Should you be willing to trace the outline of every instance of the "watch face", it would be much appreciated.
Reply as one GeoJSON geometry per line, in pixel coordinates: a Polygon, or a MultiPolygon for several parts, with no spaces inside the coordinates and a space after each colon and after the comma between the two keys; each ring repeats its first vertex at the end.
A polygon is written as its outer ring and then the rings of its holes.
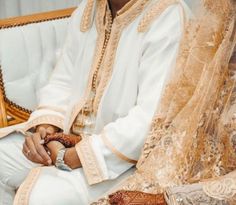
{"type": "Polygon", "coordinates": [[[60,150],[59,150],[56,160],[55,166],[59,169],[62,170],[68,171],[72,171],[72,169],[64,163],[64,158],[65,150],[64,148],[60,150]]]}
{"type": "Polygon", "coordinates": [[[66,171],[72,171],[72,169],[68,166],[64,164],[61,164],[57,166],[58,169],[66,171]]]}

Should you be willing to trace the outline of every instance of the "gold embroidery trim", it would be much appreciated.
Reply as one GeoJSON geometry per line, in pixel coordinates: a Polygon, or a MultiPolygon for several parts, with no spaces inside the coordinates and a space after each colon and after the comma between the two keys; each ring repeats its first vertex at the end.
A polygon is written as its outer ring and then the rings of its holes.
{"type": "Polygon", "coordinates": [[[104,39],[105,41],[105,31],[104,29],[105,25],[103,25],[104,19],[103,20],[106,10],[106,1],[102,0],[95,5],[97,5],[97,9],[98,11],[96,17],[96,25],[98,33],[98,37],[94,54],[92,67],[90,71],[89,76],[88,82],[86,90],[82,99],[78,104],[74,106],[72,110],[70,119],[68,125],[66,129],[66,132],[70,132],[69,131],[72,125],[78,114],[82,108],[85,104],[90,94],[90,92],[92,88],[92,84],[94,73],[96,72],[97,66],[99,63],[102,54],[104,39]]]}
{"type": "Polygon", "coordinates": [[[40,167],[32,169],[26,179],[21,185],[16,194],[13,205],[28,205],[29,203],[30,194],[40,174],[41,170],[41,168],[40,167]]]}
{"type": "Polygon", "coordinates": [[[123,29],[140,15],[148,2],[148,0],[140,0],[135,3],[125,12],[115,18],[112,26],[112,30],[109,43],[108,42],[107,51],[108,55],[105,57],[103,65],[104,65],[103,72],[101,77],[101,81],[99,85],[97,90],[97,94],[94,101],[94,109],[95,115],[97,111],[102,97],[104,93],[104,91],[112,75],[113,68],[114,66],[114,62],[116,57],[116,53],[118,45],[123,29]]]}
{"type": "Polygon", "coordinates": [[[134,160],[129,158],[116,149],[111,143],[105,135],[105,132],[104,131],[102,135],[101,136],[101,137],[105,145],[119,158],[129,163],[137,165],[135,164],[137,164],[137,160],[134,160]]]}
{"type": "Polygon", "coordinates": [[[100,167],[93,149],[90,141],[90,137],[84,137],[82,141],[76,145],[76,150],[79,157],[85,174],[89,184],[90,185],[96,184],[101,182],[105,180],[105,177],[100,167]]]}
{"type": "Polygon", "coordinates": [[[138,32],[146,32],[150,26],[153,21],[167,8],[172,5],[178,3],[178,1],[176,0],[166,0],[164,1],[160,0],[154,5],[152,7],[144,16],[140,22],[138,28],[138,32]]]}
{"type": "Polygon", "coordinates": [[[89,30],[91,28],[92,24],[92,17],[94,4],[94,0],[88,0],[86,7],[85,7],[81,21],[80,28],[81,32],[85,32],[89,30]]]}
{"type": "Polygon", "coordinates": [[[87,98],[88,99],[92,85],[93,75],[96,69],[96,66],[99,61],[99,57],[98,52],[102,50],[104,38],[106,36],[100,35],[99,34],[97,44],[96,46],[97,48],[95,52],[95,58],[94,62],[90,71],[88,82],[88,84],[86,90],[82,99],[78,104],[73,107],[71,114],[70,120],[68,124],[67,131],[68,133],[76,117],[86,102],[87,98]]]}
{"type": "MultiPolygon", "coordinates": [[[[146,0],[139,0],[127,11],[119,16],[115,18],[112,26],[112,30],[109,42],[107,47],[107,51],[110,55],[105,56],[103,64],[104,65],[104,69],[102,74],[100,83],[97,90],[97,94],[94,101],[94,107],[93,109],[96,115],[96,113],[106,86],[108,82],[111,77],[113,64],[115,59],[116,55],[117,48],[123,28],[133,21],[137,16],[141,14],[142,11],[146,5],[150,1],[146,0]]],[[[96,49],[92,66],[92,68],[90,71],[88,83],[84,96],[80,102],[72,109],[71,115],[66,132],[70,132],[69,131],[76,117],[85,103],[90,93],[92,86],[93,75],[96,69],[98,64],[101,57],[105,35],[105,30],[104,19],[106,11],[107,1],[105,0],[101,0],[96,3],[97,6],[96,25],[98,33],[98,39],[96,45],[96,49]]]]}
{"type": "Polygon", "coordinates": [[[53,115],[45,115],[43,116],[38,117],[34,119],[33,119],[26,123],[26,125],[24,129],[27,130],[28,130],[38,125],[43,124],[50,124],[62,129],[63,129],[64,126],[63,125],[64,120],[61,117],[53,115]]]}

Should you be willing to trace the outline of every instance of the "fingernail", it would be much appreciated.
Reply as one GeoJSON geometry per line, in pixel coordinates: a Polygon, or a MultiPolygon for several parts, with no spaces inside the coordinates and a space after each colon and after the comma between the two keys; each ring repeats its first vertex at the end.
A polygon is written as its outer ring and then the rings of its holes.
{"type": "Polygon", "coordinates": [[[52,162],[53,161],[49,160],[47,162],[50,166],[52,162]]]}
{"type": "Polygon", "coordinates": [[[42,141],[41,139],[39,143],[42,145],[44,145],[45,141],[45,140],[42,139],[42,141]]]}

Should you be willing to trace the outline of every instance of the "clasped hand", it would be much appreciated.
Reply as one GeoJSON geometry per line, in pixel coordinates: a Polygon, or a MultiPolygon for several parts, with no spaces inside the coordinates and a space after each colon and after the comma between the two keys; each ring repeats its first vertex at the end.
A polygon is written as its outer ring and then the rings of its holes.
{"type": "MultiPolygon", "coordinates": [[[[41,125],[37,127],[36,132],[32,134],[25,137],[25,141],[23,145],[23,153],[27,159],[35,163],[42,164],[46,166],[54,165],[56,161],[57,154],[60,149],[64,148],[63,144],[57,141],[53,141],[49,142],[45,147],[43,139],[48,135],[53,134],[59,131],[59,129],[58,128],[51,125],[41,125]]],[[[71,148],[70,148],[66,151],[64,160],[68,166],[74,169],[81,167],[80,159],[79,158],[75,149],[75,147],[71,148]]]]}
{"type": "Polygon", "coordinates": [[[58,131],[59,129],[53,126],[49,125],[40,125],[36,130],[36,132],[31,134],[27,133],[28,135],[25,137],[25,141],[23,145],[23,153],[26,157],[26,158],[35,163],[46,165],[52,165],[55,157],[55,155],[59,149],[63,148],[62,144],[58,142],[53,142],[49,143],[47,147],[46,147],[42,144],[43,140],[48,134],[52,134],[58,131]]]}

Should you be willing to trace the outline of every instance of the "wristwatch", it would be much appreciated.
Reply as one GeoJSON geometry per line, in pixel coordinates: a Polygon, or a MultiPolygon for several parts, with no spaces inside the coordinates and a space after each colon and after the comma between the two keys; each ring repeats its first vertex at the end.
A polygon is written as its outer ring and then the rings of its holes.
{"type": "Polygon", "coordinates": [[[57,156],[55,165],[58,169],[66,171],[72,171],[72,170],[69,166],[65,164],[64,159],[65,154],[66,150],[66,148],[63,148],[59,150],[57,156]]]}

